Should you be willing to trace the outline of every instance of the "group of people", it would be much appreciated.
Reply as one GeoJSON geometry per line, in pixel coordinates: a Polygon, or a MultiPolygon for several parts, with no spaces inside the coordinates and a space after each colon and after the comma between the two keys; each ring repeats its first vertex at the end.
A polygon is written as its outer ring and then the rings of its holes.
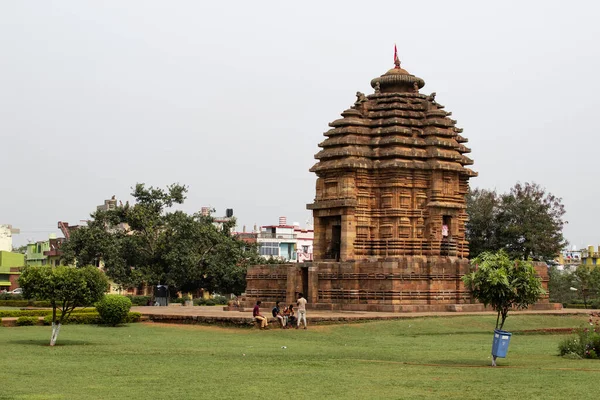
{"type": "MultiPolygon", "coordinates": [[[[293,303],[281,310],[279,300],[272,310],[273,317],[277,319],[283,329],[288,329],[295,326],[298,330],[302,322],[305,330],[307,329],[306,312],[306,306],[307,300],[304,298],[302,293],[299,292],[295,310],[293,303]]],[[[253,316],[261,325],[261,329],[266,329],[268,326],[268,318],[260,313],[260,309],[261,301],[258,300],[253,310],[253,316]]]]}

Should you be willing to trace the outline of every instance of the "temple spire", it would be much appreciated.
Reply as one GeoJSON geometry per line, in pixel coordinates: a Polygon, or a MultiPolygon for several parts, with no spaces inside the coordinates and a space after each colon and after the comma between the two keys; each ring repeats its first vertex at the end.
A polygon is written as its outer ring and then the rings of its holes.
{"type": "Polygon", "coordinates": [[[395,67],[396,69],[400,69],[400,61],[398,57],[396,43],[394,46],[394,61],[395,67]]]}

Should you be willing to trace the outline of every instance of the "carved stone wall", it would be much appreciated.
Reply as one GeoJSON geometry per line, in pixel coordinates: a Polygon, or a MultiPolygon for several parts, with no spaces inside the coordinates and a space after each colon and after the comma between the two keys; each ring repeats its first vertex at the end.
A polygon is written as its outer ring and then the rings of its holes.
{"type": "MultiPolygon", "coordinates": [[[[336,310],[379,311],[395,312],[406,311],[484,311],[483,305],[473,301],[460,278],[470,270],[468,260],[452,257],[406,256],[391,261],[327,262],[256,266],[249,269],[247,277],[248,286],[244,305],[248,307],[254,304],[256,300],[261,300],[265,307],[270,307],[277,301],[295,305],[296,293],[303,292],[311,309],[336,310]]],[[[549,281],[546,263],[533,263],[546,291],[549,281]]],[[[547,293],[532,309],[551,309],[555,306],[549,303],[547,293]]]]}

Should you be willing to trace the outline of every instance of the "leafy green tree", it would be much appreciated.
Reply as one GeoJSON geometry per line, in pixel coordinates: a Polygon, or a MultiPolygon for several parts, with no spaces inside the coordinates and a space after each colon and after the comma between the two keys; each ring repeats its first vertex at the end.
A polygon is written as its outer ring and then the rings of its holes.
{"type": "MultiPolygon", "coordinates": [[[[502,250],[495,253],[484,252],[470,262],[474,270],[462,278],[465,284],[470,290],[473,297],[485,305],[490,306],[497,312],[496,329],[502,330],[510,309],[525,309],[539,300],[544,293],[541,280],[537,276],[532,262],[518,259],[513,260],[502,250]]],[[[494,367],[496,358],[494,355],[492,364],[494,367]]]]}
{"type": "Polygon", "coordinates": [[[497,217],[499,205],[499,198],[496,192],[477,188],[469,191],[466,198],[467,211],[469,218],[466,224],[466,233],[469,244],[470,256],[474,257],[485,251],[491,251],[496,250],[500,247],[497,242],[498,234],[498,230],[497,217]]]}
{"type": "Polygon", "coordinates": [[[463,277],[463,281],[470,290],[474,298],[486,306],[490,305],[497,313],[496,329],[502,330],[510,308],[525,309],[539,300],[544,293],[541,281],[534,268],[532,262],[518,259],[513,260],[502,250],[496,253],[484,252],[470,262],[473,270],[463,277]]]}
{"type": "Polygon", "coordinates": [[[21,245],[23,246],[18,246],[13,248],[12,252],[24,254],[26,254],[27,249],[27,245],[21,245]]]}
{"type": "Polygon", "coordinates": [[[178,291],[188,292],[203,288],[212,292],[233,293],[240,294],[245,288],[245,276],[247,265],[258,262],[258,255],[243,242],[231,236],[229,232],[235,221],[231,221],[218,228],[210,216],[190,215],[181,211],[170,211],[171,206],[185,202],[186,186],[174,184],[164,190],[137,184],[132,194],[136,202],[132,205],[121,205],[112,210],[100,210],[95,212],[87,226],[77,230],[63,246],[63,251],[67,260],[77,259],[77,263],[95,263],[102,260],[106,274],[117,283],[125,287],[136,286],[143,283],[152,285],[165,284],[178,291]]]}
{"type": "Polygon", "coordinates": [[[475,257],[486,251],[495,251],[503,249],[512,257],[526,260],[530,258],[543,260],[548,259],[553,259],[567,243],[563,236],[562,229],[566,223],[563,219],[565,212],[562,200],[550,193],[536,183],[517,184],[507,193],[498,195],[493,191],[477,189],[470,192],[467,198],[467,212],[469,216],[469,220],[466,225],[466,232],[470,245],[471,256],[475,257]]]}
{"type": "Polygon", "coordinates": [[[596,266],[578,265],[572,275],[574,286],[584,302],[584,307],[587,308],[590,296],[596,296],[600,289],[600,269],[596,266]]]}
{"type": "Polygon", "coordinates": [[[571,288],[575,286],[573,274],[569,271],[561,271],[555,266],[550,266],[548,270],[549,277],[548,288],[551,302],[556,302],[564,304],[569,303],[575,298],[577,294],[571,288]]]}
{"type": "Polygon", "coordinates": [[[67,266],[30,266],[24,268],[19,278],[19,284],[23,289],[23,296],[28,299],[32,298],[50,301],[52,308],[52,333],[50,343],[51,347],[55,345],[62,323],[71,313],[77,307],[89,306],[100,300],[109,287],[108,282],[104,274],[95,267],[89,266],[78,268],[67,266]],[[56,312],[60,310],[60,315],[56,312]]]}

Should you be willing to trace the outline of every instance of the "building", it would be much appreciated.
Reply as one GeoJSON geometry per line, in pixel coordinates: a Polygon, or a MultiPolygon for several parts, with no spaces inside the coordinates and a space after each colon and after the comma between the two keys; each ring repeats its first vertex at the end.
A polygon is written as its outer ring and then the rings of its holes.
{"type": "MultiPolygon", "coordinates": [[[[233,213],[233,209],[226,209],[226,215],[222,217],[215,217],[211,215],[215,210],[210,207],[202,206],[200,214],[204,217],[211,217],[213,225],[222,231],[224,225],[232,221],[234,217],[233,213]]],[[[233,234],[235,233],[235,226],[230,226],[230,233],[233,234]]]]}
{"type": "Polygon", "coordinates": [[[277,258],[284,262],[295,262],[297,259],[297,240],[294,225],[287,225],[286,217],[279,217],[279,225],[273,225],[261,226],[260,230],[257,235],[257,243],[259,246],[259,254],[266,258],[277,258]]]}
{"type": "Polygon", "coordinates": [[[0,251],[12,252],[13,248],[13,243],[12,238],[13,234],[17,234],[20,233],[20,230],[12,227],[12,225],[0,225],[0,251]]]}
{"type": "Polygon", "coordinates": [[[58,238],[51,236],[48,241],[48,250],[44,251],[43,254],[46,258],[47,265],[56,266],[61,265],[61,260],[62,254],[61,247],[66,239],[64,238],[58,238]]]}
{"type": "MultiPolygon", "coordinates": [[[[461,279],[469,270],[469,248],[465,237],[466,199],[469,178],[478,175],[467,167],[474,162],[465,155],[471,151],[464,145],[467,141],[451,116],[437,100],[435,92],[428,95],[419,92],[426,83],[400,67],[400,61],[395,56],[395,67],[370,82],[375,92],[367,96],[359,92],[352,107],[342,112],[342,118],[332,122],[315,157],[318,161],[311,169],[317,176],[315,200],[306,207],[314,213],[314,262],[297,265],[263,265],[250,268],[247,275],[246,301],[249,305],[257,299],[272,302],[279,300],[293,301],[297,292],[303,292],[310,305],[315,308],[371,311],[441,311],[475,306],[461,279]]],[[[535,266],[547,286],[547,268],[544,264],[535,266]]]]}
{"type": "Polygon", "coordinates": [[[49,240],[44,241],[40,241],[32,243],[27,244],[27,247],[25,257],[25,261],[27,266],[36,266],[47,265],[48,260],[46,255],[43,254],[50,250],[49,240]]]}
{"type": "Polygon", "coordinates": [[[597,247],[599,248],[595,248],[591,245],[584,249],[581,250],[581,264],[585,265],[589,267],[595,267],[596,265],[600,265],[600,246],[597,247]]]}
{"type": "Polygon", "coordinates": [[[20,270],[25,264],[25,258],[24,254],[5,251],[0,251],[0,290],[10,291],[18,287],[18,278],[20,274],[20,270]]]}
{"type": "Polygon", "coordinates": [[[110,198],[112,199],[104,200],[104,204],[97,206],[97,210],[100,211],[105,211],[112,210],[116,209],[117,205],[117,200],[115,195],[114,195],[110,198]]]}
{"type": "Polygon", "coordinates": [[[294,234],[296,235],[297,243],[297,261],[301,263],[305,262],[309,262],[313,261],[313,254],[314,232],[312,226],[309,226],[305,229],[301,229],[298,223],[294,223],[294,234]]]}
{"type": "Polygon", "coordinates": [[[582,250],[577,250],[575,246],[571,249],[565,249],[559,253],[559,255],[554,261],[557,266],[559,270],[568,269],[573,269],[580,265],[582,261],[582,250]]]}

